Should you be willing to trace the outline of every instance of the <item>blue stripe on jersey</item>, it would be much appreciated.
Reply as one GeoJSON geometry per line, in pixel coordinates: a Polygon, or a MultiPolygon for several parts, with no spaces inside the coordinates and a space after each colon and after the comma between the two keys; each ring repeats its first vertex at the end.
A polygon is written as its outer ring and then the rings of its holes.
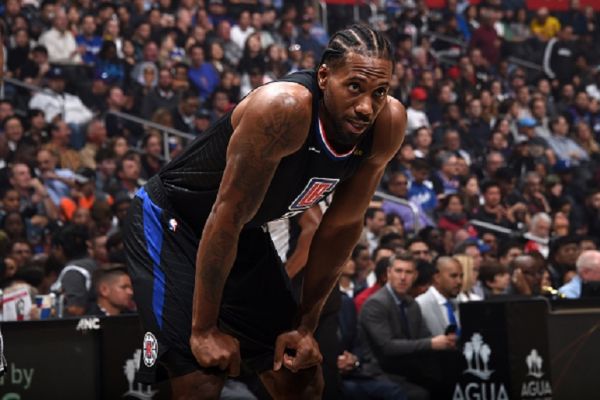
{"type": "Polygon", "coordinates": [[[152,306],[158,326],[162,329],[162,317],[165,294],[165,275],[160,266],[161,251],[163,242],[163,231],[160,220],[162,213],[162,209],[154,204],[148,195],[144,188],[141,188],[136,195],[140,197],[143,201],[143,223],[147,249],[149,255],[153,263],[153,275],[154,279],[153,286],[153,291],[152,306]]]}

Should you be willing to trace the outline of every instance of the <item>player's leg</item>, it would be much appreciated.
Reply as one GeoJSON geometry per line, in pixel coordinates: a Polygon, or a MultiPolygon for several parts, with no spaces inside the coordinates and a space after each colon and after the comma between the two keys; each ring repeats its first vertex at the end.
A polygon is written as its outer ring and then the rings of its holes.
{"type": "Polygon", "coordinates": [[[277,371],[265,371],[259,375],[262,382],[269,393],[275,400],[282,399],[321,399],[324,384],[323,383],[322,371],[320,365],[314,367],[296,372],[292,372],[284,367],[277,371]]]}
{"type": "Polygon", "coordinates": [[[226,377],[224,373],[217,374],[213,373],[208,373],[202,370],[198,370],[191,373],[181,376],[174,377],[170,379],[172,390],[172,400],[206,400],[218,399],[225,383],[226,377]]]}
{"type": "Polygon", "coordinates": [[[130,209],[124,237],[128,267],[134,287],[134,294],[144,331],[140,368],[138,375],[142,383],[152,383],[156,380],[157,368],[160,364],[168,371],[174,399],[213,399],[218,398],[226,378],[223,372],[202,369],[191,352],[189,344],[192,303],[194,284],[194,265],[197,246],[197,240],[187,225],[173,213],[155,204],[145,191],[140,191],[134,200],[130,209]]]}

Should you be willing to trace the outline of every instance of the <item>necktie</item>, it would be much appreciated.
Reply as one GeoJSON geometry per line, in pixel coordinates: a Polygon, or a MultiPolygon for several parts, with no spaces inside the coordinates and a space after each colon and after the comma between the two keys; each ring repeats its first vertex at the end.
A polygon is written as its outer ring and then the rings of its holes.
{"type": "Polygon", "coordinates": [[[400,322],[403,333],[404,332],[407,339],[410,339],[411,337],[408,319],[406,311],[406,307],[405,302],[403,302],[399,304],[399,310],[400,322]]]}
{"type": "Polygon", "coordinates": [[[460,330],[458,322],[455,315],[454,310],[453,304],[449,301],[448,301],[443,305],[445,305],[447,312],[448,319],[449,323],[449,325],[455,325],[457,328],[456,334],[460,336],[460,330]]]}

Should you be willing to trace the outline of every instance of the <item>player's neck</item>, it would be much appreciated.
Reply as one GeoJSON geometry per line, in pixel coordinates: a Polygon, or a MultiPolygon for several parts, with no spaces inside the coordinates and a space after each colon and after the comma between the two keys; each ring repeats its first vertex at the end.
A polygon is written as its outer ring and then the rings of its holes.
{"type": "Polygon", "coordinates": [[[321,125],[321,129],[323,130],[323,134],[326,138],[328,143],[332,146],[336,153],[343,154],[348,152],[354,149],[358,143],[358,142],[351,145],[347,144],[342,144],[337,140],[338,134],[333,119],[322,100],[319,105],[319,113],[318,117],[321,125]]]}

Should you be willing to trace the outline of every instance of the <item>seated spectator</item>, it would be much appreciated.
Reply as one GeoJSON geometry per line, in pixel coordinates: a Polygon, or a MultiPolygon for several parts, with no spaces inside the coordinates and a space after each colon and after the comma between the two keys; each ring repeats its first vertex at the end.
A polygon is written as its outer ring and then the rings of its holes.
{"type": "Polygon", "coordinates": [[[375,275],[377,280],[375,284],[371,287],[367,288],[360,293],[354,298],[354,302],[356,309],[357,314],[360,313],[362,307],[366,300],[372,295],[385,285],[387,281],[387,269],[389,266],[392,259],[391,257],[385,257],[376,261],[375,268],[375,275]]]}
{"type": "Polygon", "coordinates": [[[88,122],[92,117],[91,111],[86,107],[78,96],[71,94],[65,92],[66,77],[62,68],[58,67],[53,67],[48,71],[46,75],[48,91],[42,91],[35,93],[29,102],[29,108],[39,109],[43,111],[46,118],[46,122],[51,123],[55,122],[55,117],[61,115],[62,119],[68,124],[76,126],[80,126],[88,122]]]}
{"type": "Polygon", "coordinates": [[[165,109],[169,111],[173,110],[178,105],[179,97],[172,87],[172,79],[171,70],[162,67],[158,73],[158,79],[156,87],[149,91],[147,95],[142,99],[141,110],[140,114],[143,118],[150,119],[157,109],[165,109]]]}
{"type": "Polygon", "coordinates": [[[133,290],[131,280],[125,267],[116,266],[103,269],[99,269],[95,272],[94,285],[94,289],[97,296],[96,301],[89,306],[86,312],[87,315],[108,316],[114,316],[133,311],[133,290]]]}
{"type": "Polygon", "coordinates": [[[583,283],[592,281],[593,282],[600,282],[600,252],[593,250],[589,250],[582,253],[578,258],[576,263],[577,273],[569,282],[559,288],[559,293],[563,295],[567,298],[576,299],[581,297],[581,287],[583,283]]]}
{"type": "Polygon", "coordinates": [[[457,161],[456,155],[450,152],[442,151],[435,156],[435,163],[438,169],[431,177],[431,179],[435,192],[439,195],[445,195],[457,193],[459,189],[457,161]]]}
{"type": "Polygon", "coordinates": [[[437,197],[430,180],[428,180],[429,176],[430,167],[428,162],[422,159],[416,158],[411,164],[411,172],[413,179],[409,186],[408,195],[408,199],[422,208],[428,215],[432,215],[437,205],[437,197]]]}
{"type": "Polygon", "coordinates": [[[92,276],[97,267],[96,263],[89,257],[87,244],[88,236],[87,228],[67,225],[63,228],[53,237],[52,248],[52,254],[55,259],[62,263],[63,267],[55,283],[51,286],[52,291],[62,294],[64,297],[64,312],[65,316],[76,316],[83,315],[93,297],[94,292],[92,282],[92,276]]]}
{"type": "Polygon", "coordinates": [[[416,278],[416,270],[415,261],[409,256],[399,256],[389,265],[386,285],[368,299],[364,305],[359,316],[359,330],[364,340],[364,371],[374,373],[383,370],[390,378],[401,385],[407,393],[409,399],[429,399],[427,390],[413,382],[426,383],[432,367],[427,361],[427,354],[432,350],[443,350],[456,348],[456,335],[440,335],[432,337],[424,321],[419,305],[407,293],[416,278]]]}
{"type": "Polygon", "coordinates": [[[550,234],[552,222],[551,218],[546,212],[541,212],[534,215],[531,220],[529,226],[529,231],[523,236],[528,239],[528,240],[524,248],[525,252],[539,251],[544,257],[548,257],[549,253],[549,248],[550,234]]]}
{"type": "Polygon", "coordinates": [[[506,292],[510,283],[510,278],[509,269],[498,262],[490,261],[486,261],[480,265],[479,280],[481,282],[483,289],[485,298],[487,299],[494,296],[506,294],[506,292]]]}
{"type": "Polygon", "coordinates": [[[454,233],[460,229],[467,229],[473,236],[476,232],[469,223],[468,217],[464,210],[462,198],[457,194],[450,194],[441,201],[442,211],[438,220],[438,228],[440,229],[447,230],[454,233]]]}
{"type": "MultiPolygon", "coordinates": [[[[404,204],[400,204],[390,200],[384,200],[382,204],[382,208],[387,215],[393,214],[398,215],[403,222],[403,229],[406,231],[411,231],[415,229],[415,223],[420,228],[427,226],[433,226],[433,223],[427,215],[418,204],[412,203],[412,205],[417,211],[417,221],[415,221],[415,215],[411,207],[404,204]]],[[[402,199],[408,200],[408,178],[406,172],[396,171],[390,175],[387,184],[387,192],[392,195],[402,199]]]]}
{"type": "Polygon", "coordinates": [[[543,265],[539,264],[531,255],[525,254],[515,258],[510,265],[511,282],[508,290],[508,294],[518,294],[528,296],[536,296],[542,293],[542,279],[544,271],[543,265]]]}
{"type": "Polygon", "coordinates": [[[550,253],[548,258],[549,264],[549,270],[553,288],[558,288],[567,283],[576,273],[576,260],[580,253],[579,246],[579,237],[575,235],[570,235],[566,236],[560,237],[552,241],[550,248],[550,253]]]}
{"type": "Polygon", "coordinates": [[[465,254],[458,254],[453,256],[453,257],[461,266],[463,274],[462,285],[460,292],[457,297],[457,302],[464,302],[481,300],[484,298],[475,292],[474,289],[479,277],[479,265],[475,269],[473,258],[465,254]]]}
{"type": "Polygon", "coordinates": [[[437,259],[435,263],[435,272],[433,276],[433,282],[429,289],[415,299],[419,305],[425,322],[431,334],[434,336],[445,334],[449,326],[453,326],[454,332],[459,332],[459,328],[458,309],[456,303],[456,299],[462,288],[463,273],[461,264],[456,260],[451,257],[443,256],[437,259]]]}

